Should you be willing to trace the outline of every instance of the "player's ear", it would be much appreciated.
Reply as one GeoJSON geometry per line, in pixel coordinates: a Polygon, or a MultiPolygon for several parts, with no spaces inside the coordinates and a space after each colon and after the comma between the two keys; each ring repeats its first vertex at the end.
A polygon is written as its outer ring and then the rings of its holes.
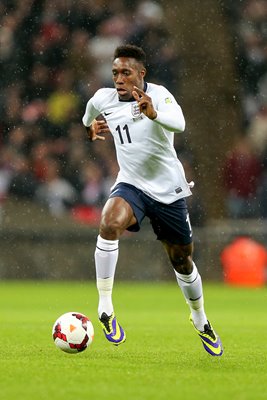
{"type": "Polygon", "coordinates": [[[144,67],[141,71],[141,74],[143,78],[145,77],[146,73],[147,72],[145,68],[144,67]]]}

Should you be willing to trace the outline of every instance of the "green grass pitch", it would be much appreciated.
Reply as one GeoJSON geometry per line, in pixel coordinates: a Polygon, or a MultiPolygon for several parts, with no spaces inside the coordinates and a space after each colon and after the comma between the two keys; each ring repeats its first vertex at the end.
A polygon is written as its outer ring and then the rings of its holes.
{"type": "Polygon", "coordinates": [[[267,319],[266,314],[267,294],[266,289],[251,289],[228,287],[222,284],[204,283],[206,310],[211,321],[223,341],[225,352],[222,357],[211,357],[204,350],[199,339],[188,321],[189,312],[181,293],[175,282],[171,283],[128,283],[116,282],[114,289],[114,304],[120,322],[127,332],[127,341],[116,348],[106,341],[97,320],[97,293],[93,282],[7,282],[0,283],[1,315],[0,319],[1,345],[0,368],[0,400],[28,399],[35,400],[59,399],[72,400],[80,398],[100,400],[104,399],[129,400],[170,400],[175,399],[258,400],[267,398],[267,319]],[[95,338],[92,346],[83,353],[71,355],[64,353],[55,347],[51,335],[52,325],[59,315],[69,311],[79,311],[89,316],[94,324],[95,338]]]}

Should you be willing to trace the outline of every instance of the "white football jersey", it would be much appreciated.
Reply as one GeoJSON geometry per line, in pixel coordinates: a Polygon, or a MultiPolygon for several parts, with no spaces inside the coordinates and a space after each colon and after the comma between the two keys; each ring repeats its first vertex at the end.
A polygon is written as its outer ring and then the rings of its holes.
{"type": "Polygon", "coordinates": [[[115,185],[120,182],[128,183],[136,187],[154,199],[165,204],[169,204],[181,198],[189,196],[191,193],[189,185],[186,180],[183,167],[177,156],[173,145],[174,133],[183,131],[185,127],[185,120],[181,109],[173,96],[165,87],[147,82],[145,89],[146,93],[152,98],[153,105],[157,113],[157,119],[151,120],[140,112],[136,100],[121,101],[115,88],[103,88],[98,90],[92,98],[88,101],[82,121],[86,127],[90,126],[94,118],[101,114],[106,120],[114,139],[118,163],[120,168],[115,185]]]}

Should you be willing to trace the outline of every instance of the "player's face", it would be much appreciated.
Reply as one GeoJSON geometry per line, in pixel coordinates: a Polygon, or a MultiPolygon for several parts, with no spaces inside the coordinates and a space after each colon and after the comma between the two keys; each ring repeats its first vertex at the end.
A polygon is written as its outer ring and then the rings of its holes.
{"type": "Polygon", "coordinates": [[[146,71],[142,64],[138,63],[135,59],[126,57],[119,57],[114,60],[113,65],[112,71],[114,84],[119,96],[120,100],[128,100],[132,98],[132,93],[134,85],[143,90],[144,84],[144,78],[146,71]]]}

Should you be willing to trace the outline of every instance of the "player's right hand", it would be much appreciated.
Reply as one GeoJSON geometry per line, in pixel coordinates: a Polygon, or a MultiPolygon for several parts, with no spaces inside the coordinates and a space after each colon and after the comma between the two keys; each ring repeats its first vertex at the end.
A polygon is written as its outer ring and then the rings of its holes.
{"type": "Polygon", "coordinates": [[[105,137],[101,135],[103,134],[110,133],[110,132],[109,128],[105,120],[94,120],[90,126],[90,127],[87,128],[87,131],[89,138],[90,141],[101,140],[105,140],[105,137]]]}

